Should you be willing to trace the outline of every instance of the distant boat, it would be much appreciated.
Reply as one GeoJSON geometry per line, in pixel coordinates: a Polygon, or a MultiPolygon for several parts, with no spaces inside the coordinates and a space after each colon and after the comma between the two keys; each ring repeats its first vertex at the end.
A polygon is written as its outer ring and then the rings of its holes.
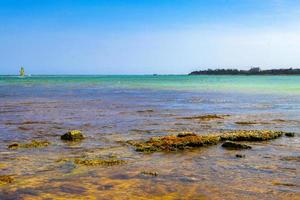
{"type": "Polygon", "coordinates": [[[19,73],[20,77],[24,77],[25,75],[25,71],[23,67],[21,67],[20,71],[20,75],[19,73]]]}

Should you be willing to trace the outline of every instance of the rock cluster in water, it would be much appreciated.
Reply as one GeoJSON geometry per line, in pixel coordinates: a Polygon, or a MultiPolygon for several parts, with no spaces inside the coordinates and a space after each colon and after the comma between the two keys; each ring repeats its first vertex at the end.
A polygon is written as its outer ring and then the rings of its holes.
{"type": "MultiPolygon", "coordinates": [[[[261,130],[239,130],[237,131],[231,131],[223,133],[206,135],[199,135],[191,133],[181,133],[177,135],[172,135],[157,137],[153,137],[146,141],[128,141],[128,143],[136,148],[136,151],[143,152],[173,151],[182,150],[190,148],[194,148],[217,144],[224,141],[262,141],[274,139],[280,137],[285,133],[281,131],[261,130]]],[[[240,144],[237,144],[234,146],[242,148],[242,147],[246,148],[247,147],[240,144]]]]}

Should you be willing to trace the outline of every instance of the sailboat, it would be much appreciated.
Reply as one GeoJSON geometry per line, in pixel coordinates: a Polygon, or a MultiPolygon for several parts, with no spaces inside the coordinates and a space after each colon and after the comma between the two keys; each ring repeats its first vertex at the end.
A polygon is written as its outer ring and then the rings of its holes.
{"type": "Polygon", "coordinates": [[[19,76],[22,77],[26,76],[25,75],[25,71],[23,67],[21,67],[19,76]]]}

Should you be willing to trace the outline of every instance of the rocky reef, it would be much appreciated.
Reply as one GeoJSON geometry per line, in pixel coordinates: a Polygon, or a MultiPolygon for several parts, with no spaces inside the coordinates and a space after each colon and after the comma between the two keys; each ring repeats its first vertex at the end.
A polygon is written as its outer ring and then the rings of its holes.
{"type": "Polygon", "coordinates": [[[226,141],[262,141],[274,139],[281,136],[285,133],[281,131],[261,130],[239,130],[237,131],[231,131],[223,133],[212,134],[206,135],[198,135],[194,133],[181,133],[177,135],[172,135],[156,137],[152,137],[147,141],[127,141],[127,143],[135,147],[135,150],[139,152],[148,152],[171,151],[175,151],[206,146],[215,145],[221,142],[226,141]]]}
{"type": "Polygon", "coordinates": [[[135,141],[129,141],[129,145],[130,144],[136,147],[136,151],[145,152],[167,151],[172,151],[181,150],[189,148],[205,146],[219,143],[220,137],[216,135],[201,136],[203,135],[188,135],[184,137],[181,134],[178,138],[178,135],[168,135],[170,136],[157,137],[153,137],[149,140],[145,142],[135,141]]]}
{"type": "Polygon", "coordinates": [[[281,131],[263,130],[238,130],[236,131],[231,131],[220,135],[220,139],[223,141],[227,140],[234,141],[263,141],[268,140],[275,139],[282,136],[285,133],[281,131]]]}

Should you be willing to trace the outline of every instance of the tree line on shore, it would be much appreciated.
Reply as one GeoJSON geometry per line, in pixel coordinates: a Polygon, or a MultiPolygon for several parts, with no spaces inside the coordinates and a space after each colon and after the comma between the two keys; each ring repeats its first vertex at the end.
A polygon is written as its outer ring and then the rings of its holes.
{"type": "Polygon", "coordinates": [[[261,70],[260,68],[256,67],[248,70],[228,69],[217,69],[213,70],[211,69],[196,71],[191,72],[189,75],[300,75],[300,69],[295,69],[291,68],[287,69],[275,69],[261,70]]]}

